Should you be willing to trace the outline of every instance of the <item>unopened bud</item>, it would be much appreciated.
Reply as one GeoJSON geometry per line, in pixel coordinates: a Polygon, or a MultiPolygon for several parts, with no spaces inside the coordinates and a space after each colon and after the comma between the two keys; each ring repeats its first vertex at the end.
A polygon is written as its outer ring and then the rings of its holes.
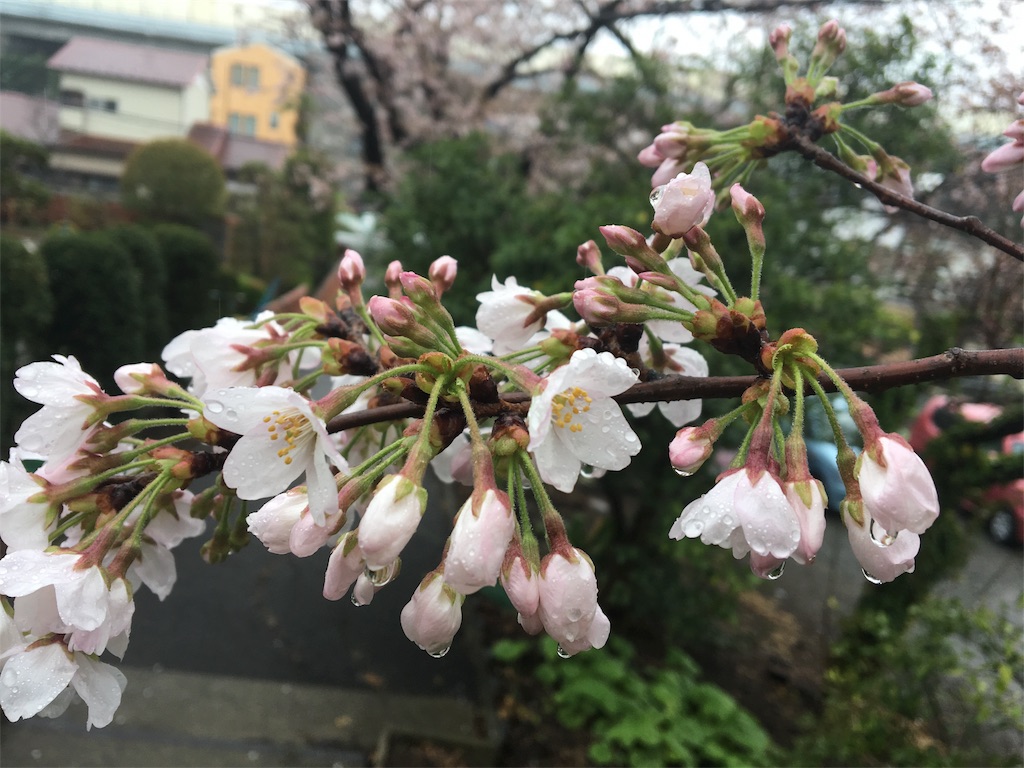
{"type": "Polygon", "coordinates": [[[578,246],[576,260],[579,265],[584,267],[590,271],[593,275],[601,275],[605,274],[600,251],[594,240],[590,240],[578,246]]]}
{"type": "Polygon", "coordinates": [[[390,262],[385,272],[384,281],[389,293],[389,296],[394,299],[400,297],[402,293],[402,288],[400,278],[403,268],[400,261],[396,260],[390,262]]]}
{"type": "Polygon", "coordinates": [[[429,278],[433,285],[437,295],[440,296],[452,287],[457,275],[457,260],[448,255],[444,255],[431,263],[428,272],[429,278]]]}
{"type": "Polygon", "coordinates": [[[366,272],[363,260],[360,254],[352,249],[346,249],[338,267],[337,273],[339,282],[343,289],[350,294],[353,290],[357,290],[365,280],[366,272]]]}
{"type": "Polygon", "coordinates": [[[710,438],[705,435],[702,429],[694,427],[684,427],[678,431],[669,446],[669,456],[671,464],[677,473],[684,476],[690,476],[697,472],[700,468],[711,455],[713,450],[713,443],[710,438]]]}

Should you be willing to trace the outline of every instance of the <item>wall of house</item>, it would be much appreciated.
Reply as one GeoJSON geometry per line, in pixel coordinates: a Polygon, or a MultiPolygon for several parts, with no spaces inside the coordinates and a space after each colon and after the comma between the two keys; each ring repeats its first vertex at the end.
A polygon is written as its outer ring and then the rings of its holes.
{"type": "Polygon", "coordinates": [[[247,46],[223,49],[214,52],[211,58],[210,78],[213,88],[210,100],[210,122],[236,132],[254,136],[259,139],[295,146],[297,139],[295,131],[298,118],[298,103],[305,86],[305,71],[299,62],[292,57],[261,43],[247,46]],[[231,76],[235,67],[236,77],[231,76]]]}
{"type": "Polygon", "coordinates": [[[184,95],[180,89],[66,73],[61,73],[61,94],[71,91],[83,93],[83,106],[69,106],[63,103],[60,110],[60,127],[91,135],[141,142],[163,137],[185,136],[194,121],[207,119],[206,86],[193,84],[184,95]]]}

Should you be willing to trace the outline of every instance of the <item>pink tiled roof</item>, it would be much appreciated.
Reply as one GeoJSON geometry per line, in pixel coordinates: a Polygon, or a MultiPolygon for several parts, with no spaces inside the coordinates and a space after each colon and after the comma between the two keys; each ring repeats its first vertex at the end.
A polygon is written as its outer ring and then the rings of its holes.
{"type": "Polygon", "coordinates": [[[55,101],[11,91],[0,91],[0,128],[12,135],[43,145],[49,145],[55,141],[59,132],[59,106],[55,101]]]}
{"type": "Polygon", "coordinates": [[[205,71],[208,63],[208,56],[152,46],[132,44],[110,40],[79,36],[72,38],[48,60],[48,67],[58,71],[90,75],[128,81],[180,87],[187,85],[192,82],[196,75],[205,71]]]}
{"type": "Polygon", "coordinates": [[[195,123],[189,131],[188,139],[208,152],[216,159],[225,171],[236,171],[249,163],[262,163],[274,170],[281,170],[291,150],[288,145],[256,139],[252,137],[232,134],[226,128],[208,123],[195,123]]]}

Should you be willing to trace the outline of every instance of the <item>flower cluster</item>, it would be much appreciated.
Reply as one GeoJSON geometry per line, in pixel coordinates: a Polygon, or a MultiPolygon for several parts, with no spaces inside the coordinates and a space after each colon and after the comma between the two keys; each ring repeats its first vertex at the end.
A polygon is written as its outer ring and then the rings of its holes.
{"type": "MultiPolygon", "coordinates": [[[[1003,171],[1016,169],[1019,177],[1021,168],[1024,167],[1024,119],[1017,119],[1006,128],[1003,135],[1011,139],[1010,143],[1004,144],[987,155],[982,162],[982,170],[989,173],[998,173],[1003,171]]],[[[1015,198],[1012,204],[1012,210],[1018,213],[1024,213],[1024,189],[1015,198]]],[[[1024,107],[1024,91],[1017,98],[1017,103],[1024,107]]],[[[1020,223],[1024,227],[1024,216],[1020,223]]]]}
{"type": "MultiPolygon", "coordinates": [[[[403,554],[429,510],[426,471],[473,488],[457,511],[436,568],[421,577],[399,619],[406,636],[433,657],[445,655],[459,630],[465,597],[500,583],[526,632],[552,636],[563,658],[606,644],[611,622],[599,605],[596,563],[570,539],[548,486],[568,494],[585,477],[625,469],[642,447],[619,403],[626,392],[633,417],[651,414],[655,406],[679,431],[669,447],[671,464],[681,476],[697,472],[731,422],[750,426],[732,465],[709,493],[686,505],[668,534],[731,549],[764,578],[778,578],[787,559],[811,563],[822,543],[827,498],[810,473],[802,435],[805,389],[829,404],[819,377],[830,379],[846,398],[865,441],[859,459],[838,430],[839,466],[848,491],[842,509],[854,551],[872,582],[888,581],[912,569],[920,538],[939,512],[934,487],[922,463],[897,436],[883,433],[873,414],[818,353],[816,340],[797,327],[772,340],[759,294],[765,252],[764,206],[737,182],[745,164],[776,151],[786,127],[778,118],[761,118],[736,132],[700,131],[687,124],[668,125],[640,159],[657,167],[650,235],[619,224],[599,228],[608,247],[625,261],[606,270],[596,241],[579,245],[576,261],[590,273],[570,291],[547,296],[508,277],[480,295],[475,327],[456,327],[441,299],[457,279],[457,261],[442,255],[423,276],[392,262],[384,272],[385,294],[364,296],[367,271],[359,253],[347,250],[337,267],[338,291],[332,303],[306,297],[295,312],[222,319],[211,327],[186,331],[166,345],[162,362],[127,365],[113,374],[122,394],[110,395],[69,356],[19,369],[15,389],[43,407],[21,425],[9,461],[0,463],[0,641],[0,706],[10,719],[60,714],[76,694],[88,703],[88,725],[106,726],[119,704],[125,678],[101,656],[122,656],[128,643],[136,590],[145,585],[163,600],[175,584],[174,550],[184,539],[209,533],[200,551],[208,562],[220,562],[255,536],[272,554],[325,557],[323,597],[366,606],[399,575],[403,554]],[[706,377],[709,369],[694,340],[743,359],[760,375],[733,411],[695,427],[701,401],[642,402],[645,384],[706,377]],[[745,233],[752,267],[749,293],[738,291],[705,228],[715,206],[717,186],[745,233]]],[[[800,105],[827,132],[840,132],[838,114],[859,104],[811,106],[835,90],[824,74],[846,44],[835,23],[823,27],[805,76],[788,50],[788,30],[776,30],[771,40],[786,77],[788,106],[800,105]]],[[[904,82],[870,102],[914,105],[928,98],[927,89],[904,82]]],[[[883,177],[906,169],[879,149],[871,154],[883,177]]]]}

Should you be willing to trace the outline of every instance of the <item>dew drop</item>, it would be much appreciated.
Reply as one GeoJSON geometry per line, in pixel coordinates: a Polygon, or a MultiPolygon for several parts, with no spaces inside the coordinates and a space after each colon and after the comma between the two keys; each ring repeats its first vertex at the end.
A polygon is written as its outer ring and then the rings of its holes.
{"type": "Polygon", "coordinates": [[[876,520],[872,519],[869,528],[869,533],[871,541],[877,546],[884,548],[891,546],[896,539],[898,532],[894,535],[890,535],[882,526],[878,525],[876,520]]]}
{"type": "Polygon", "coordinates": [[[224,409],[223,404],[217,401],[209,401],[206,405],[206,409],[210,412],[216,414],[221,413],[224,409]]]}
{"type": "Polygon", "coordinates": [[[567,659],[571,657],[571,654],[563,649],[559,643],[556,650],[557,654],[560,658],[567,659]]]}
{"type": "Polygon", "coordinates": [[[705,526],[703,521],[695,518],[691,518],[683,524],[683,532],[686,537],[690,538],[694,538],[700,535],[703,531],[705,526]]]}
{"type": "Polygon", "coordinates": [[[350,598],[352,604],[357,607],[361,607],[364,605],[358,599],[354,591],[350,598]]]}
{"type": "Polygon", "coordinates": [[[734,525],[734,521],[731,515],[727,514],[722,517],[722,524],[727,527],[732,528],[734,525]]]}
{"type": "Polygon", "coordinates": [[[611,428],[608,424],[601,426],[601,430],[602,434],[606,434],[610,433],[611,429],[611,428]]]}
{"type": "Polygon", "coordinates": [[[674,468],[676,474],[682,477],[690,477],[695,473],[682,469],[674,468]]]}
{"type": "Polygon", "coordinates": [[[862,568],[862,573],[867,581],[872,584],[877,585],[882,584],[882,580],[874,576],[862,568]]]}
{"type": "Polygon", "coordinates": [[[766,574],[764,578],[770,581],[774,581],[779,579],[783,574],[786,565],[785,560],[774,569],[766,574]]]}
{"type": "Polygon", "coordinates": [[[238,414],[236,410],[232,409],[227,409],[224,414],[227,419],[237,420],[238,414]]]}
{"type": "Polygon", "coordinates": [[[367,567],[364,572],[367,577],[374,586],[378,588],[385,586],[392,581],[396,574],[396,570],[392,565],[388,565],[376,570],[373,570],[367,567]]]}
{"type": "Polygon", "coordinates": [[[649,199],[651,204],[656,207],[663,195],[665,190],[666,185],[662,185],[653,189],[650,194],[649,199]]]}
{"type": "Polygon", "coordinates": [[[427,653],[433,658],[441,658],[445,656],[449,651],[451,646],[449,645],[435,651],[427,653]]]}

